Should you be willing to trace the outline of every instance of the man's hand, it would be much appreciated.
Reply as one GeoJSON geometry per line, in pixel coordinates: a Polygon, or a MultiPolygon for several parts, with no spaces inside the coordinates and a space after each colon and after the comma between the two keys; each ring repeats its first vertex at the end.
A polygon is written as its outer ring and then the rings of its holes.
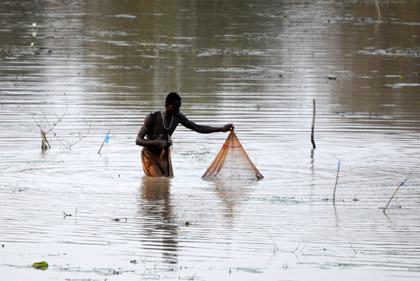
{"type": "Polygon", "coordinates": [[[222,127],[222,132],[226,132],[232,130],[234,130],[234,126],[231,122],[230,124],[226,124],[226,125],[222,127]]]}
{"type": "Polygon", "coordinates": [[[165,140],[156,140],[154,141],[157,148],[158,147],[160,149],[164,149],[172,145],[172,143],[165,140]]]}

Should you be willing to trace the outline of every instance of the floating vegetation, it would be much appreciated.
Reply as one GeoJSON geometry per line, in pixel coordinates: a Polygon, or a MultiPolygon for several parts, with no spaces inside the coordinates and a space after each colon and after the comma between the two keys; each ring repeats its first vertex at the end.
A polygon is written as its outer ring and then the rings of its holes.
{"type": "Polygon", "coordinates": [[[241,271],[249,273],[263,273],[263,270],[259,268],[242,267],[241,267],[236,268],[237,271],[241,271]]]}
{"type": "Polygon", "coordinates": [[[131,273],[135,271],[131,270],[125,270],[121,268],[114,269],[112,268],[93,268],[93,272],[99,275],[106,276],[110,276],[114,275],[114,276],[123,274],[124,273],[131,273]]]}
{"type": "Polygon", "coordinates": [[[319,267],[322,269],[330,269],[334,268],[351,269],[357,267],[361,267],[361,265],[357,265],[353,263],[340,263],[336,262],[338,263],[329,263],[321,264],[319,267]]]}
{"type": "Polygon", "coordinates": [[[392,56],[420,58],[420,47],[409,48],[405,48],[391,47],[393,48],[375,50],[377,49],[367,48],[368,49],[358,51],[359,54],[370,55],[392,56]]]}
{"type": "Polygon", "coordinates": [[[47,262],[43,261],[41,262],[37,262],[33,263],[32,267],[36,268],[34,269],[46,270],[48,267],[49,266],[47,262]]]}
{"type": "Polygon", "coordinates": [[[287,197],[275,196],[270,200],[268,201],[273,202],[275,202],[289,204],[296,204],[305,203],[304,201],[295,199],[295,197],[287,197]]]}
{"type": "Polygon", "coordinates": [[[395,88],[412,87],[420,87],[420,83],[394,83],[392,84],[385,84],[385,86],[395,88]]]}
{"type": "Polygon", "coordinates": [[[256,50],[240,48],[200,48],[196,50],[197,54],[198,57],[202,57],[220,55],[232,55],[236,56],[251,55],[262,55],[265,53],[260,50],[256,50]]]}

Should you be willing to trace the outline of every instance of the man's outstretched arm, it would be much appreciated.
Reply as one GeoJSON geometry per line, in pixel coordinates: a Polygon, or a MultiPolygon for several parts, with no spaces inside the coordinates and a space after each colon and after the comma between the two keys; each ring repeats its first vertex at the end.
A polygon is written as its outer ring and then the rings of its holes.
{"type": "Polygon", "coordinates": [[[207,133],[222,132],[226,132],[230,130],[234,129],[234,128],[233,124],[227,124],[221,127],[216,127],[201,125],[199,125],[187,119],[184,119],[181,124],[187,128],[197,132],[200,133],[207,133]]]}

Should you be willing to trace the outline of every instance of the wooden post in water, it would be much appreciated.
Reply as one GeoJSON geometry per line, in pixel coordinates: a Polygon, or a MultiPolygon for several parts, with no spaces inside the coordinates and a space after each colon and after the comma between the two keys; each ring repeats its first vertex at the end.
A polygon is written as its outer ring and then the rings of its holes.
{"type": "Polygon", "coordinates": [[[314,139],[314,134],[315,118],[316,109],[315,104],[315,99],[313,99],[313,109],[312,120],[311,137],[311,142],[314,150],[315,148],[316,150],[316,145],[314,139]]]}
{"type": "Polygon", "coordinates": [[[341,159],[338,163],[338,167],[336,176],[336,180],[333,194],[333,201],[335,204],[335,199],[336,189],[338,181],[340,168],[341,159]]]}
{"type": "Polygon", "coordinates": [[[384,214],[385,212],[393,198],[401,186],[403,186],[408,179],[408,177],[406,177],[403,182],[400,182],[402,183],[398,186],[397,187],[395,191],[389,200],[386,206],[383,211],[384,214]]]}
{"type": "Polygon", "coordinates": [[[379,5],[377,1],[378,0],[375,0],[375,4],[377,9],[378,18],[378,22],[381,18],[381,13],[379,5]]]}

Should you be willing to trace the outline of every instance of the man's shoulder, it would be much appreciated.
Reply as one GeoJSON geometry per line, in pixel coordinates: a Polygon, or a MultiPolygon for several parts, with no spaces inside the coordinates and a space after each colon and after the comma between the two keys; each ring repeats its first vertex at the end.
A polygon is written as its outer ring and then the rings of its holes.
{"type": "Polygon", "coordinates": [[[150,112],[145,118],[144,121],[145,126],[154,126],[155,123],[157,118],[158,114],[160,114],[160,111],[150,112]]]}
{"type": "Polygon", "coordinates": [[[179,112],[174,116],[180,121],[178,122],[182,122],[189,119],[181,112],[179,112]]]}
{"type": "Polygon", "coordinates": [[[157,111],[149,113],[146,117],[147,118],[154,119],[152,120],[156,119],[157,116],[160,115],[160,111],[157,111]]]}

